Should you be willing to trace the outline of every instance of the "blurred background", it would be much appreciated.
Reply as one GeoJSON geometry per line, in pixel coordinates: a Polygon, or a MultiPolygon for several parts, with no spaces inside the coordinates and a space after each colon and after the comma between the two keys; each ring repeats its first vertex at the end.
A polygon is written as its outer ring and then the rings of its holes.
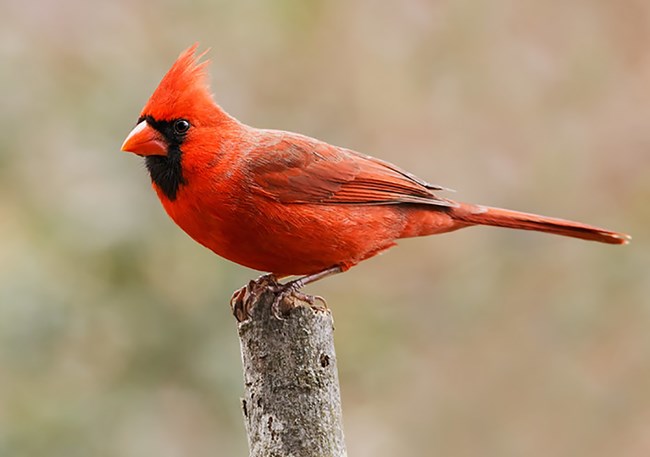
{"type": "Polygon", "coordinates": [[[256,126],[297,131],[392,161],[432,182],[459,190],[454,198],[584,221],[633,234],[632,245],[616,247],[538,234],[479,227],[433,238],[402,241],[399,247],[307,290],[325,296],[335,315],[338,358],[349,454],[354,457],[407,455],[466,456],[645,456],[650,454],[650,52],[650,3],[642,0],[595,1],[461,0],[383,2],[348,0],[80,2],[71,0],[3,1],[0,22],[0,92],[0,456],[162,456],[245,456],[248,449],[239,404],[242,386],[238,340],[228,304],[231,292],[259,273],[222,260],[189,239],[163,214],[140,158],[118,150],[160,78],[183,49],[197,41],[210,52],[213,91],[222,106],[243,121],[256,126]]]}

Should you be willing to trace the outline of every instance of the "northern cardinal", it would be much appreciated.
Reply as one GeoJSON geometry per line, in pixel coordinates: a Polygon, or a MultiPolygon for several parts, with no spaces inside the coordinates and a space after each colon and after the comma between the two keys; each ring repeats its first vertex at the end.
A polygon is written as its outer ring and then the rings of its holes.
{"type": "Polygon", "coordinates": [[[196,57],[196,44],[183,52],[164,77],[143,109],[135,127],[126,138],[121,149],[144,157],[153,185],[168,215],[192,238],[222,257],[250,268],[272,273],[276,278],[297,275],[306,275],[284,285],[286,290],[295,290],[327,275],[343,271],[395,245],[396,239],[444,233],[475,225],[486,225],[544,232],[612,244],[627,244],[630,236],[577,222],[456,201],[436,195],[445,188],[426,182],[390,163],[296,133],[250,127],[227,114],[212,98],[207,80],[206,61],[199,62],[204,53],[196,57]]]}

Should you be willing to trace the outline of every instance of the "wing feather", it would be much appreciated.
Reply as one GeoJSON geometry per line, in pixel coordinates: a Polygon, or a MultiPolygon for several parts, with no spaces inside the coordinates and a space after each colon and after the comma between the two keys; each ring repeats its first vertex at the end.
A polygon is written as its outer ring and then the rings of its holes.
{"type": "Polygon", "coordinates": [[[274,140],[264,142],[247,155],[247,170],[252,179],[251,185],[254,191],[274,200],[284,203],[296,203],[378,205],[389,204],[412,203],[449,207],[457,207],[456,202],[435,196],[432,190],[445,190],[443,187],[432,185],[387,162],[346,149],[336,147],[302,135],[273,131],[265,131],[265,139],[269,134],[277,136],[274,140]]]}

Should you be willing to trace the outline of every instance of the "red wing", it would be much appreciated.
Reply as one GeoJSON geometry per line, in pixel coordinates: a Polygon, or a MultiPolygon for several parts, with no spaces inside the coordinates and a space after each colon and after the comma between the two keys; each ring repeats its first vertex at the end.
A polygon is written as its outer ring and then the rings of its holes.
{"type": "Polygon", "coordinates": [[[457,203],[435,196],[432,191],[444,189],[431,185],[389,163],[345,149],[332,146],[304,136],[285,132],[266,132],[275,134],[274,140],[250,152],[247,158],[248,170],[252,177],[253,190],[269,198],[285,203],[356,204],[385,204],[414,203],[453,207],[457,203]]]}

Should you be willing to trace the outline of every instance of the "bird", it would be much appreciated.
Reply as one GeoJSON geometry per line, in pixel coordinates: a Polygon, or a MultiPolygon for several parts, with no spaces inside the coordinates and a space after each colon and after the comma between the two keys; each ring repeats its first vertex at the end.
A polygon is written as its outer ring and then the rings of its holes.
{"type": "Polygon", "coordinates": [[[441,195],[450,189],[429,183],[389,162],[297,133],[251,127],[231,116],[215,102],[209,84],[207,52],[198,53],[198,42],[183,51],[162,79],[142,110],[135,126],[124,141],[120,149],[143,157],[154,189],[169,217],[193,239],[223,258],[252,269],[267,273],[265,283],[279,292],[278,297],[297,292],[307,284],[348,269],[396,245],[398,239],[446,233],[473,226],[491,226],[543,232],[616,245],[628,244],[629,235],[573,221],[452,200],[441,195]],[[299,277],[281,284],[277,281],[288,277],[299,277]]]}

